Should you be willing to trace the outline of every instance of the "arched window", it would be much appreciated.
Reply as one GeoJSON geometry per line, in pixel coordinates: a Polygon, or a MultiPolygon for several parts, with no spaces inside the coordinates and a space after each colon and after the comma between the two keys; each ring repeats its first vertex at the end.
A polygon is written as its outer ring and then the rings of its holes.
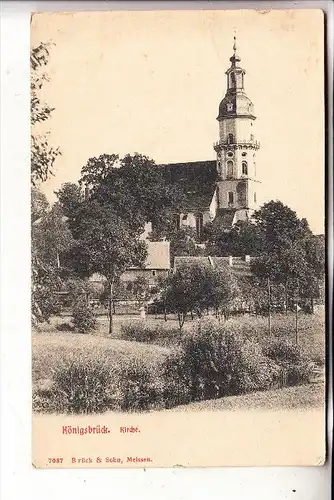
{"type": "Polygon", "coordinates": [[[229,205],[234,204],[234,192],[228,192],[228,201],[229,205]]]}
{"type": "Polygon", "coordinates": [[[229,160],[228,162],[227,160],[227,178],[233,178],[233,165],[234,167],[233,161],[229,160]]]}
{"type": "Polygon", "coordinates": [[[242,164],[242,174],[244,175],[248,175],[248,166],[246,161],[243,161],[242,164]]]}
{"type": "Polygon", "coordinates": [[[236,81],[235,74],[233,73],[231,73],[230,77],[231,81],[231,85],[234,86],[235,86],[236,81]]]}
{"type": "Polygon", "coordinates": [[[233,134],[228,134],[228,143],[234,143],[234,138],[233,134]]]}
{"type": "Polygon", "coordinates": [[[254,193],[254,200],[255,204],[257,200],[256,197],[256,193],[254,193]]]}
{"type": "Polygon", "coordinates": [[[198,213],[196,216],[196,228],[197,238],[201,238],[203,227],[203,215],[202,213],[198,213]]]}

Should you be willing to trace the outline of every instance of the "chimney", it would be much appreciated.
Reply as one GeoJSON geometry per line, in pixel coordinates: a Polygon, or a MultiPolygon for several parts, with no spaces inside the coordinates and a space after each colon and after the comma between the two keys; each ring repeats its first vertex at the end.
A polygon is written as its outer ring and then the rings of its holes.
{"type": "Polygon", "coordinates": [[[250,262],[250,255],[245,255],[244,258],[245,262],[248,263],[250,262]]]}
{"type": "Polygon", "coordinates": [[[233,257],[231,256],[228,257],[229,261],[229,266],[232,267],[233,265],[233,257]]]}

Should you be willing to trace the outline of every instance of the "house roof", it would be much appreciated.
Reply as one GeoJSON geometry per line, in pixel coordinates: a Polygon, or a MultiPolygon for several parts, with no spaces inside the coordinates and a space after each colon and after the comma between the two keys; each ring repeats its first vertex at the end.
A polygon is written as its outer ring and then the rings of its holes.
{"type": "Polygon", "coordinates": [[[170,241],[158,241],[154,242],[150,241],[146,241],[147,247],[147,256],[144,264],[142,268],[136,267],[130,267],[126,270],[144,269],[155,270],[170,270],[170,241]]]}
{"type": "MultiPolygon", "coordinates": [[[[170,270],[170,245],[169,241],[161,241],[153,242],[147,241],[147,257],[144,265],[142,268],[134,267],[130,267],[125,271],[142,269],[155,270],[170,270]]],[[[105,281],[103,277],[97,273],[95,273],[91,276],[90,280],[94,282],[100,282],[105,281]]]]}
{"type": "Polygon", "coordinates": [[[184,266],[201,265],[213,268],[219,270],[229,268],[234,275],[239,276],[251,276],[251,262],[255,257],[248,257],[247,259],[244,257],[215,257],[207,256],[209,257],[195,256],[176,256],[174,259],[174,270],[179,269],[184,266]]]}
{"type": "Polygon", "coordinates": [[[216,269],[220,269],[224,268],[229,267],[233,274],[240,276],[251,276],[251,261],[255,258],[249,257],[247,261],[244,257],[212,257],[213,264],[216,269]]]}
{"type": "Polygon", "coordinates": [[[147,256],[145,264],[145,269],[154,269],[158,270],[159,269],[166,270],[170,269],[170,241],[161,241],[153,242],[147,241],[147,256]]]}
{"type": "Polygon", "coordinates": [[[212,267],[210,261],[208,257],[200,256],[175,256],[174,261],[174,269],[179,269],[185,266],[189,267],[193,265],[200,265],[208,267],[212,267]]]}
{"type": "MultiPolygon", "coordinates": [[[[32,225],[36,227],[46,220],[46,217],[48,215],[50,214],[50,210],[46,215],[46,216],[43,216],[35,220],[32,224],[32,225]]],[[[63,216],[61,216],[61,221],[63,222],[67,222],[68,218],[69,217],[63,216]]]]}
{"type": "Polygon", "coordinates": [[[181,163],[165,164],[159,166],[164,169],[167,180],[171,183],[177,183],[178,187],[182,190],[185,200],[183,211],[199,211],[208,209],[211,203],[216,187],[217,173],[215,160],[206,160],[208,161],[185,162],[181,163]]]}

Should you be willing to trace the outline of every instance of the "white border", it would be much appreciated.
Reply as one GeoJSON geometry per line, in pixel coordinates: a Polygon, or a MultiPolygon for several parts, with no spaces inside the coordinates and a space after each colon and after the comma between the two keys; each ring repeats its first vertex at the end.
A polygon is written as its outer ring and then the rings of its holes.
{"type": "MultiPolygon", "coordinates": [[[[29,307],[30,297],[29,280],[30,241],[28,200],[29,196],[29,22],[30,12],[45,11],[99,10],[118,9],[180,9],[257,8],[263,10],[270,8],[321,8],[327,12],[327,40],[333,40],[333,6],[332,2],[183,2],[54,2],[9,1],[1,2],[1,185],[1,425],[1,499],[6,500],[26,499],[43,500],[108,498],[183,499],[212,498],[234,500],[242,499],[305,500],[330,498],[330,464],[316,468],[244,468],[125,470],[32,470],[31,459],[30,426],[31,422],[30,399],[30,337],[29,330],[30,318],[29,307]]],[[[328,48],[328,123],[330,134],[328,138],[329,152],[328,164],[329,224],[328,232],[329,254],[333,256],[332,207],[332,166],[333,160],[332,101],[333,43],[328,48]]],[[[329,430],[331,434],[332,416],[330,412],[329,419],[329,430]]],[[[329,285],[331,291],[333,282],[331,273],[329,285]]],[[[329,262],[332,267],[331,256],[329,262]]]]}

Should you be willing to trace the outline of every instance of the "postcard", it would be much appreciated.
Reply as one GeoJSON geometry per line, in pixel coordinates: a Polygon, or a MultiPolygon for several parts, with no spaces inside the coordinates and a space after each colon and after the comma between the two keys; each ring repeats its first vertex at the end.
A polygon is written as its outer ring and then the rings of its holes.
{"type": "Polygon", "coordinates": [[[325,460],[325,319],[326,315],[325,234],[324,17],[321,9],[291,10],[179,10],[36,13],[31,18],[31,202],[32,433],[33,465],[37,468],[95,468],[247,466],[321,466],[325,460]]]}

